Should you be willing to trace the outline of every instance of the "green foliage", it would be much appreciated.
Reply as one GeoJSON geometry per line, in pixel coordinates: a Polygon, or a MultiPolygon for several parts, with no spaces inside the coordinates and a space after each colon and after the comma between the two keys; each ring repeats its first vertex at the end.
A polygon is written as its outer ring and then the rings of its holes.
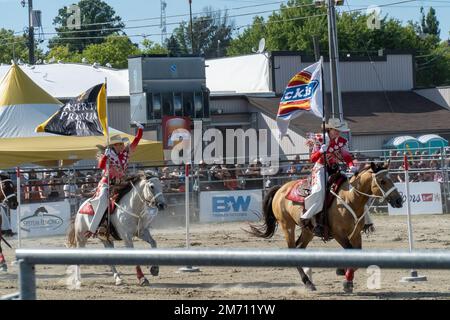
{"type": "Polygon", "coordinates": [[[70,52],[82,52],[88,46],[92,44],[99,44],[105,41],[104,37],[114,34],[120,34],[124,26],[120,17],[115,15],[114,9],[105,2],[101,0],[80,0],[77,5],[80,9],[81,15],[81,29],[71,30],[67,27],[68,18],[74,14],[67,11],[67,5],[58,10],[58,16],[54,18],[53,23],[58,34],[57,36],[49,40],[49,48],[53,48],[54,46],[67,45],[70,52]]]}
{"type": "Polygon", "coordinates": [[[261,38],[265,38],[267,36],[267,32],[265,24],[263,17],[256,16],[253,20],[252,26],[244,30],[242,34],[238,36],[238,38],[232,40],[228,49],[227,54],[231,56],[243,54],[245,52],[250,53],[255,50],[261,38]]]}
{"type": "Polygon", "coordinates": [[[116,68],[127,68],[128,64],[128,56],[132,55],[136,55],[141,53],[139,49],[136,44],[133,44],[127,36],[116,36],[112,35],[112,36],[107,37],[105,42],[100,44],[91,44],[83,51],[82,56],[87,59],[90,64],[96,62],[102,65],[109,63],[116,68]]]}
{"type": "MultiPolygon", "coordinates": [[[[5,63],[10,64],[14,58],[17,62],[20,58],[21,61],[26,62],[28,61],[28,37],[25,35],[15,35],[14,31],[1,28],[0,31],[0,63],[5,63]]],[[[43,56],[42,50],[37,47],[37,41],[35,47],[35,55],[36,59],[41,59],[43,56]]]]}
{"type": "Polygon", "coordinates": [[[233,23],[229,21],[228,14],[226,10],[222,15],[222,11],[213,10],[211,6],[204,9],[202,15],[193,19],[191,35],[190,24],[183,22],[174,30],[173,37],[169,39],[169,50],[173,55],[191,53],[193,48],[194,54],[202,54],[207,58],[220,57],[226,55],[229,46],[232,38],[233,23]],[[177,53],[175,50],[179,50],[177,53]]]}
{"type": "Polygon", "coordinates": [[[144,48],[140,50],[141,55],[142,54],[168,54],[168,49],[164,47],[157,43],[155,43],[152,41],[148,39],[144,39],[141,43],[142,47],[144,48]]]}
{"type": "Polygon", "coordinates": [[[70,62],[81,62],[81,55],[77,53],[70,52],[69,50],[69,46],[68,45],[62,46],[54,46],[46,55],[46,59],[49,60],[53,58],[56,60],[60,60],[65,63],[70,62]]]}
{"type": "MultiPolygon", "coordinates": [[[[449,65],[448,44],[440,44],[439,36],[440,32],[435,10],[431,7],[426,16],[422,8],[422,18],[421,23],[410,21],[405,24],[398,20],[387,16],[383,17],[380,29],[370,30],[367,24],[369,16],[359,11],[338,13],[337,22],[339,49],[340,54],[365,55],[375,55],[380,49],[387,50],[405,50],[425,56],[417,59],[418,66],[424,63],[427,71],[422,73],[418,73],[416,78],[418,86],[424,86],[448,84],[449,65]]],[[[312,55],[314,51],[313,36],[318,37],[322,55],[328,56],[328,35],[326,9],[308,5],[312,3],[312,0],[289,0],[286,5],[281,5],[280,10],[269,16],[266,22],[260,17],[255,18],[252,25],[233,40],[228,51],[228,55],[239,55],[252,53],[252,48],[256,47],[260,38],[265,37],[267,50],[271,51],[282,50],[292,51],[297,50],[312,55]]]]}

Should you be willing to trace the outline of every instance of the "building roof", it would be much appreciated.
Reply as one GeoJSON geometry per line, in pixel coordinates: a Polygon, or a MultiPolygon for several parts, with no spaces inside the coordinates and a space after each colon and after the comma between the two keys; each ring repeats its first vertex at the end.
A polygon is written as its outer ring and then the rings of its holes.
{"type": "MultiPolygon", "coordinates": [[[[404,92],[351,92],[342,94],[344,119],[348,122],[352,134],[362,135],[385,134],[405,134],[450,132],[450,111],[411,91],[404,92]]],[[[278,104],[281,97],[273,98],[261,98],[247,96],[249,103],[263,112],[275,118],[278,110],[278,104]]],[[[309,114],[305,114],[291,121],[291,126],[305,132],[317,132],[321,126],[321,119],[309,114]]],[[[326,99],[326,114],[328,115],[331,108],[329,104],[331,101],[329,94],[326,99]]]]}
{"type": "MultiPolygon", "coordinates": [[[[39,86],[52,96],[62,99],[75,97],[89,88],[103,82],[107,79],[109,97],[118,97],[129,96],[128,69],[120,70],[101,67],[95,67],[86,64],[64,63],[54,63],[52,64],[44,64],[31,66],[25,65],[21,65],[22,70],[39,86]]],[[[0,79],[3,78],[10,68],[10,65],[0,65],[0,79]]]]}

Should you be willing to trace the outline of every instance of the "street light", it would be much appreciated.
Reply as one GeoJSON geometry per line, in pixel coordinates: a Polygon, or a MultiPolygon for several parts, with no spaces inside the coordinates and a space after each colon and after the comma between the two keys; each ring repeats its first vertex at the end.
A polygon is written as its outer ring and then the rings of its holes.
{"type": "Polygon", "coordinates": [[[194,43],[193,28],[192,11],[192,0],[189,0],[190,16],[190,26],[191,40],[192,54],[194,54],[194,43]]]}

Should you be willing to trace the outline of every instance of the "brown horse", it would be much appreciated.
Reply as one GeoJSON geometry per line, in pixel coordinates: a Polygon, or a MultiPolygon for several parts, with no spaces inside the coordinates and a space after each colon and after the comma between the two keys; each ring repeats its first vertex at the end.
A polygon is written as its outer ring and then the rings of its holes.
{"type": "MultiPolygon", "coordinates": [[[[362,249],[362,244],[361,232],[364,226],[365,205],[371,197],[385,199],[394,207],[402,207],[402,198],[389,176],[388,169],[389,163],[382,165],[372,163],[363,168],[360,172],[344,183],[337,193],[338,197],[334,197],[332,204],[327,210],[327,217],[330,228],[329,233],[344,249],[362,249]]],[[[272,238],[279,223],[283,232],[289,248],[305,249],[315,235],[307,228],[303,228],[299,237],[295,242],[295,229],[303,209],[302,205],[286,199],[287,194],[296,181],[292,181],[280,186],[276,186],[270,189],[264,198],[263,205],[264,223],[260,225],[251,225],[250,233],[256,236],[264,238],[272,238]]],[[[344,292],[352,292],[353,286],[354,269],[348,267],[345,271],[344,292]]],[[[316,290],[314,285],[301,266],[297,268],[303,282],[309,290],[316,290]]],[[[345,270],[338,269],[340,275],[345,270]]]]}
{"type": "MultiPolygon", "coordinates": [[[[6,206],[14,210],[16,209],[18,205],[16,193],[15,188],[13,184],[11,179],[6,175],[0,173],[0,206],[1,206],[0,210],[4,210],[6,206]]],[[[0,271],[7,272],[7,266],[2,250],[1,242],[4,241],[1,231],[2,219],[2,215],[0,211],[0,271]]]]}

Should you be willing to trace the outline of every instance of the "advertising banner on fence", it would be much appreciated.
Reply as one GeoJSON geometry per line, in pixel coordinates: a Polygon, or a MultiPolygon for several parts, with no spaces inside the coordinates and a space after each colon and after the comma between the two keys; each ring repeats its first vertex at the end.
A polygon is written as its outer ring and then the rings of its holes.
{"type": "MultiPolygon", "coordinates": [[[[66,232],[70,222],[70,206],[68,202],[62,201],[61,202],[35,203],[21,205],[21,219],[20,223],[21,231],[21,237],[26,238],[41,237],[66,234],[66,232]]],[[[11,224],[13,232],[17,232],[17,210],[11,210],[11,224]]]]}
{"type": "MultiPolygon", "coordinates": [[[[439,182],[418,182],[409,184],[410,192],[410,202],[411,214],[442,214],[443,212],[441,186],[439,182]]],[[[402,208],[394,208],[389,205],[388,208],[389,215],[407,215],[407,207],[405,202],[402,208]]],[[[394,183],[402,197],[404,202],[406,201],[406,192],[404,183],[394,183]]]]}
{"type": "Polygon", "coordinates": [[[243,190],[239,191],[220,191],[202,192],[200,195],[200,222],[218,222],[241,221],[258,221],[262,211],[262,190],[243,190]]]}

